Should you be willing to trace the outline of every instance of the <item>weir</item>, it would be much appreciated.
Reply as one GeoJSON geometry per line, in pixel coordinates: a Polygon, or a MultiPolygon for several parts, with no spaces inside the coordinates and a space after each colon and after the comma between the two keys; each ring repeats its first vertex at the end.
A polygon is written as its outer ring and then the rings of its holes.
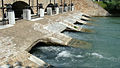
{"type": "MultiPolygon", "coordinates": [[[[22,61],[23,60],[26,60],[26,62],[28,62],[29,65],[33,63],[33,67],[36,66],[36,62],[42,63],[44,64],[41,64],[43,67],[45,62],[43,63],[43,61],[36,61],[37,57],[36,59],[33,55],[33,57],[30,57],[31,55],[32,56],[32,55],[28,53],[29,54],[25,54],[32,49],[32,47],[33,47],[40,42],[47,43],[47,44],[52,43],[56,45],[54,46],[58,45],[67,46],[77,47],[81,47],[84,48],[84,46],[79,46],[81,45],[85,45],[92,46],[89,43],[82,41],[72,39],[72,38],[61,33],[63,31],[67,28],[65,27],[69,27],[69,25],[67,26],[63,26],[65,25],[61,24],[62,22],[62,20],[60,24],[58,21],[58,20],[55,22],[51,22],[56,20],[56,17],[60,17],[57,19],[60,19],[62,15],[60,16],[59,16],[55,15],[57,16],[52,16],[50,19],[49,16],[44,18],[44,19],[39,20],[35,21],[31,22],[33,21],[21,20],[17,21],[17,24],[13,27],[6,29],[4,29],[0,30],[2,33],[1,32],[0,36],[4,37],[0,39],[1,40],[4,38],[9,39],[11,39],[12,44],[11,43],[10,46],[13,45],[14,43],[15,47],[14,45],[15,48],[12,48],[11,51],[14,51],[9,55],[7,56],[9,57],[10,55],[14,55],[10,57],[13,57],[11,58],[9,58],[8,61],[9,62],[10,60],[14,61],[10,64],[14,64],[16,61],[20,61],[23,63],[23,66],[25,66],[28,64],[24,64],[24,62],[25,61],[22,61]],[[20,55],[24,55],[25,58],[24,58],[21,60],[18,60],[24,56],[20,56],[20,55]],[[53,28],[56,28],[54,31],[53,28]],[[15,59],[12,58],[16,57],[15,59]],[[17,53],[21,52],[20,53],[20,54],[17,53]],[[53,21],[48,21],[51,20],[53,21]],[[27,57],[25,56],[27,56],[29,57],[27,57]],[[7,38],[8,37],[10,38],[7,38]],[[25,53],[24,52],[25,50],[25,53]]],[[[5,64],[5,60],[8,59],[6,58],[0,60],[1,61],[0,65],[1,65],[5,64]]],[[[0,48],[4,49],[5,45],[7,47],[9,44],[6,43],[7,44],[5,44],[0,48]]],[[[0,54],[4,56],[4,52],[3,54],[0,54]]],[[[2,41],[3,43],[4,41],[4,40],[2,41]]],[[[39,64],[37,64],[38,65],[39,67],[39,64]]]]}
{"type": "MultiPolygon", "coordinates": [[[[48,67],[52,65],[48,64],[40,59],[30,54],[29,52],[32,48],[33,47],[37,45],[37,44],[44,43],[48,45],[51,44],[55,46],[57,45],[62,46],[60,45],[65,46],[80,47],[84,48],[84,46],[79,46],[82,45],[90,45],[89,43],[75,39],[64,34],[62,34],[62,30],[63,31],[67,28],[69,28],[70,30],[79,31],[85,32],[81,30],[83,29],[83,28],[76,25],[73,23],[76,23],[76,21],[80,21],[70,16],[75,16],[76,14],[76,12],[79,16],[78,15],[78,19],[81,19],[82,16],[81,13],[77,13],[81,11],[73,11],[74,9],[73,5],[72,4],[71,10],[72,12],[68,12],[68,6],[64,6],[64,12],[62,5],[58,10],[58,6],[56,9],[56,13],[53,12],[53,9],[54,5],[51,9],[51,5],[49,6],[47,8],[48,2],[46,6],[47,9],[47,14],[49,15],[44,15],[46,12],[44,12],[44,9],[39,7],[38,9],[38,2],[35,3],[37,3],[37,7],[36,6],[30,6],[31,4],[31,2],[16,1],[12,3],[14,5],[12,5],[14,12],[15,12],[15,18],[19,18],[19,20],[16,20],[14,24],[14,20],[12,20],[13,27],[7,28],[1,28],[1,24],[0,26],[1,30],[0,31],[0,48],[3,50],[1,54],[0,52],[0,65],[6,65],[6,62],[12,65],[16,62],[19,61],[21,62],[23,67],[26,66],[35,67],[35,68],[40,66],[41,67],[48,66],[48,67]],[[18,10],[16,9],[18,5],[22,4],[21,5],[23,6],[19,6],[20,9],[18,10]],[[33,21],[32,20],[34,16],[34,18],[39,18],[39,17],[41,18],[33,21]],[[35,11],[35,9],[36,7],[37,9],[37,11],[35,11]],[[35,15],[31,15],[34,13],[35,13],[35,15]],[[59,16],[59,12],[61,13],[59,16]],[[20,18],[23,17],[23,19],[20,18]],[[49,16],[50,15],[52,16],[49,16]],[[70,19],[72,20],[69,20],[70,19]]],[[[84,17],[82,18],[86,20],[88,20],[88,18],[84,17]]],[[[81,23],[86,24],[87,22],[83,21],[85,22],[81,22],[81,23]]],[[[14,15],[12,12],[10,15],[12,18],[13,16],[11,14],[13,14],[14,15]]],[[[11,17],[10,19],[9,21],[11,21],[11,17]]],[[[2,18],[5,19],[4,17],[2,18]]],[[[4,22],[3,20],[1,21],[4,22]]],[[[49,3],[51,4],[51,2],[49,3]]],[[[43,7],[45,7],[44,5],[43,7]]]]}

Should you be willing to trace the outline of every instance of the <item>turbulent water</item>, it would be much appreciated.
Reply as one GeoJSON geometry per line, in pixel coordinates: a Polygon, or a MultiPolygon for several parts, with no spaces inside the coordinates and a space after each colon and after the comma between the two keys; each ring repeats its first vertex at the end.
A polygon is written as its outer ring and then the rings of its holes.
{"type": "Polygon", "coordinates": [[[42,59],[46,62],[50,64],[51,64],[57,68],[120,68],[120,17],[97,17],[92,19],[94,19],[94,21],[90,21],[88,22],[95,24],[91,26],[84,26],[82,27],[87,28],[95,31],[94,33],[90,33],[72,32],[64,32],[64,34],[68,35],[74,38],[81,40],[86,41],[92,44],[92,47],[88,49],[77,48],[69,47],[64,47],[56,46],[58,47],[51,46],[47,46],[37,47],[33,48],[31,53],[36,56],[42,59]]]}

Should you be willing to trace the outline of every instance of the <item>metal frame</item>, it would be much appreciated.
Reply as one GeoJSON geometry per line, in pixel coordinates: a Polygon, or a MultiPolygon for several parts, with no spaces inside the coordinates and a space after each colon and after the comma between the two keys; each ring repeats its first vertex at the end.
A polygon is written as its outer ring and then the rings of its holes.
{"type": "Polygon", "coordinates": [[[66,1],[64,0],[64,9],[65,7],[66,1]]]}
{"type": "Polygon", "coordinates": [[[63,2],[62,1],[62,0],[61,1],[61,7],[63,2]]]}
{"type": "Polygon", "coordinates": [[[50,4],[51,2],[51,0],[50,0],[50,4]]]}
{"type": "Polygon", "coordinates": [[[37,15],[38,15],[39,5],[39,0],[36,0],[36,6],[31,6],[31,0],[28,0],[29,6],[32,7],[36,7],[37,11],[37,15]]]}
{"type": "Polygon", "coordinates": [[[54,0],[54,6],[56,2],[56,1],[57,0],[54,0]]]}
{"type": "Polygon", "coordinates": [[[29,2],[29,7],[31,4],[31,0],[29,0],[28,4],[29,2]]]}
{"type": "Polygon", "coordinates": [[[4,6],[4,0],[2,0],[2,8],[1,6],[2,12],[2,20],[4,26],[6,24],[4,12],[5,7],[4,6]]]}
{"type": "Polygon", "coordinates": [[[64,0],[64,4],[65,4],[65,0],[64,0]]]}
{"type": "Polygon", "coordinates": [[[72,0],[71,1],[71,6],[72,4],[72,0]]]}
{"type": "Polygon", "coordinates": [[[37,3],[37,14],[38,16],[39,5],[38,0],[36,1],[37,3]]]}

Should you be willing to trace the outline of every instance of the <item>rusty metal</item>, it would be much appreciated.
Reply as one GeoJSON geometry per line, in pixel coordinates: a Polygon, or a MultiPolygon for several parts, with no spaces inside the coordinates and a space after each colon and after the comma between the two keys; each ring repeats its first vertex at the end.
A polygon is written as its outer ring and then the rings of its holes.
{"type": "Polygon", "coordinates": [[[29,0],[29,7],[31,4],[31,0],[29,0]]]}
{"type": "Polygon", "coordinates": [[[39,5],[38,0],[36,1],[37,3],[37,14],[38,16],[39,5]]]}
{"type": "Polygon", "coordinates": [[[64,4],[65,2],[65,0],[64,0],[64,4]]]}
{"type": "Polygon", "coordinates": [[[2,8],[1,6],[2,12],[2,20],[4,26],[6,24],[4,12],[5,7],[4,6],[4,1],[2,0],[2,8]]]}
{"type": "Polygon", "coordinates": [[[54,0],[54,6],[56,2],[56,1],[57,0],[54,0]]]}
{"type": "Polygon", "coordinates": [[[61,5],[59,6],[62,6],[62,0],[61,1],[61,5]]]}
{"type": "Polygon", "coordinates": [[[64,0],[64,9],[65,7],[66,5],[67,7],[66,1],[64,0]]]}

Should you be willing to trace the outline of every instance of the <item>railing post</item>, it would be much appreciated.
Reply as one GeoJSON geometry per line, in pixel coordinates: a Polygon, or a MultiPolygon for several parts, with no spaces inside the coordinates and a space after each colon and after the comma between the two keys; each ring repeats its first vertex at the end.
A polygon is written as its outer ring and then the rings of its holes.
{"type": "Polygon", "coordinates": [[[29,0],[29,7],[31,3],[31,0],[29,0]]]}
{"type": "Polygon", "coordinates": [[[37,14],[38,16],[38,11],[39,9],[38,4],[39,6],[38,0],[36,1],[37,3],[37,14]]]}
{"type": "Polygon", "coordinates": [[[54,6],[56,2],[55,0],[54,0],[54,6]]]}
{"type": "Polygon", "coordinates": [[[71,11],[74,11],[74,3],[73,5],[72,0],[71,1],[71,11]]]}
{"type": "Polygon", "coordinates": [[[62,4],[62,0],[61,1],[61,6],[62,4]]]}
{"type": "Polygon", "coordinates": [[[2,16],[3,14],[2,19],[3,25],[7,24],[6,23],[5,21],[4,10],[4,1],[2,0],[2,16]]]}

